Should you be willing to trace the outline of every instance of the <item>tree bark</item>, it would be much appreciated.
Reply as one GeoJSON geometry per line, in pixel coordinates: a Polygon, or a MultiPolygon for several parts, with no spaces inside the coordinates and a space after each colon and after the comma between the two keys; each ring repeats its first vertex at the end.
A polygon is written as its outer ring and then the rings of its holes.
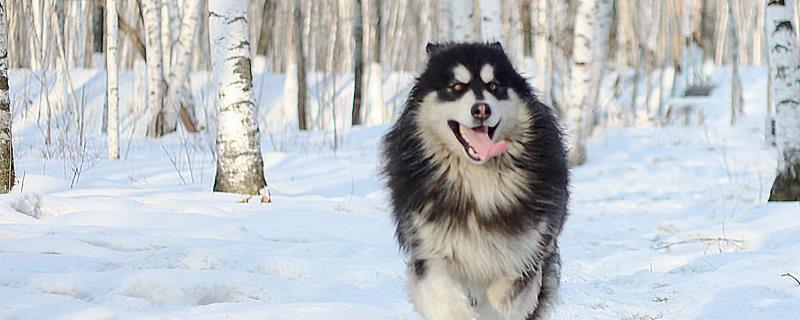
{"type": "Polygon", "coordinates": [[[196,119],[194,118],[193,107],[190,103],[190,98],[182,99],[183,98],[189,96],[188,77],[191,66],[192,45],[198,26],[200,11],[202,0],[186,0],[184,4],[182,22],[180,26],[177,47],[173,49],[177,52],[176,58],[173,65],[170,69],[169,76],[169,85],[167,91],[165,103],[165,108],[169,109],[179,114],[181,120],[188,132],[196,132],[199,130],[196,119]]]}
{"type": "MultiPolygon", "coordinates": [[[[532,22],[532,17],[534,17],[532,9],[532,1],[536,1],[538,6],[540,2],[544,2],[547,0],[522,0],[520,6],[520,18],[522,23],[523,43],[523,54],[526,59],[533,55],[533,33],[543,31],[538,29],[533,31],[532,22]]],[[[537,67],[537,72],[541,72],[538,66],[537,67]]],[[[542,90],[542,87],[536,89],[542,90]]]]}
{"type": "Polygon", "coordinates": [[[147,103],[148,125],[147,135],[150,137],[158,137],[162,136],[166,133],[174,131],[174,125],[170,125],[168,110],[164,109],[164,96],[166,85],[164,78],[164,72],[161,37],[160,4],[160,0],[142,0],[141,4],[144,22],[148,84],[148,96],[147,103]]]}
{"type": "Polygon", "coordinates": [[[532,11],[533,22],[532,39],[533,48],[532,48],[536,74],[534,78],[534,86],[539,94],[539,99],[549,106],[553,106],[553,98],[551,92],[549,77],[553,68],[553,58],[550,51],[554,43],[548,39],[551,35],[548,18],[548,12],[551,11],[548,5],[548,0],[534,0],[532,11]]]}
{"type": "Polygon", "coordinates": [[[239,193],[253,195],[261,195],[263,202],[270,202],[269,194],[263,171],[263,161],[260,149],[260,140],[255,106],[252,96],[252,75],[250,53],[247,31],[247,0],[208,0],[209,16],[209,35],[211,47],[214,78],[218,88],[219,105],[217,147],[217,168],[214,186],[214,191],[239,193]]]}
{"type": "Polygon", "coordinates": [[[594,116],[601,106],[599,103],[599,97],[601,84],[607,63],[609,51],[609,41],[614,15],[614,0],[609,0],[605,2],[601,0],[597,7],[595,15],[595,19],[592,26],[593,33],[592,46],[592,63],[591,88],[589,100],[589,106],[585,111],[586,116],[584,136],[591,136],[595,126],[594,116]]]}
{"type": "Polygon", "coordinates": [[[368,100],[366,120],[366,125],[376,125],[386,122],[385,108],[383,98],[382,87],[383,83],[382,78],[381,50],[382,42],[381,34],[382,24],[382,4],[383,0],[373,0],[373,5],[371,6],[373,10],[372,15],[374,19],[374,23],[371,29],[372,36],[371,47],[371,61],[369,67],[367,86],[368,100]]]}
{"type": "Polygon", "coordinates": [[[729,27],[728,25],[731,40],[732,66],[731,95],[731,107],[730,124],[733,125],[736,123],[737,114],[743,109],[742,85],[739,73],[739,36],[737,30],[736,15],[733,7],[734,5],[733,0],[728,0],[728,13],[730,18],[729,27]]]}
{"type": "Polygon", "coordinates": [[[173,34],[170,26],[172,22],[171,11],[175,5],[174,3],[181,0],[161,0],[159,9],[160,19],[160,32],[161,34],[160,38],[163,68],[163,72],[165,76],[170,74],[173,63],[172,58],[172,40],[173,34]]]}
{"type": "Polygon", "coordinates": [[[795,0],[766,0],[766,32],[768,41],[770,74],[772,87],[771,93],[775,111],[776,135],[778,151],[778,172],[770,193],[770,201],[795,201],[800,200],[800,53],[798,49],[797,35],[798,29],[794,20],[795,0]]]}
{"type": "Polygon", "coordinates": [[[294,43],[295,48],[294,50],[295,62],[297,66],[297,102],[298,126],[300,130],[308,130],[307,103],[306,61],[303,42],[304,36],[303,14],[301,8],[301,4],[300,0],[294,0],[293,12],[294,32],[295,32],[294,43]]]}
{"type": "Polygon", "coordinates": [[[104,14],[104,8],[101,4],[97,3],[93,3],[93,23],[92,28],[93,48],[93,52],[99,53],[103,53],[103,36],[104,14]]]}
{"type": "Polygon", "coordinates": [[[361,116],[362,100],[364,58],[363,45],[363,29],[362,6],[362,0],[355,0],[353,10],[353,34],[355,45],[353,49],[354,61],[354,91],[351,123],[353,126],[362,124],[361,116]]]}
{"type": "Polygon", "coordinates": [[[477,19],[474,18],[474,8],[475,2],[472,0],[447,0],[447,6],[443,8],[442,15],[440,23],[443,23],[442,29],[443,40],[454,41],[480,41],[480,23],[475,23],[477,19]]]}
{"type": "Polygon", "coordinates": [[[117,0],[106,0],[106,47],[107,91],[107,104],[108,108],[107,121],[108,151],[108,157],[112,160],[119,159],[119,108],[118,85],[118,68],[119,64],[118,45],[119,33],[117,13],[117,0]]]}
{"type": "MultiPolygon", "coordinates": [[[[492,42],[501,41],[503,33],[502,11],[501,0],[480,0],[480,19],[478,20],[480,24],[481,36],[480,40],[486,42],[492,42]]],[[[505,45],[508,47],[509,43],[505,45]]]]}
{"type": "Polygon", "coordinates": [[[8,52],[7,43],[8,32],[6,22],[6,9],[5,0],[0,3],[0,193],[8,193],[13,187],[15,180],[15,175],[12,140],[12,115],[10,109],[9,87],[8,74],[8,52]]]}
{"type": "Polygon", "coordinates": [[[585,142],[591,122],[593,95],[599,82],[600,73],[594,65],[602,66],[605,61],[595,61],[599,58],[604,58],[604,52],[607,48],[607,42],[596,38],[604,33],[607,40],[613,5],[612,0],[585,0],[578,3],[575,21],[575,31],[572,62],[569,80],[567,103],[568,134],[570,150],[567,158],[572,166],[584,164],[587,158],[585,142]]]}

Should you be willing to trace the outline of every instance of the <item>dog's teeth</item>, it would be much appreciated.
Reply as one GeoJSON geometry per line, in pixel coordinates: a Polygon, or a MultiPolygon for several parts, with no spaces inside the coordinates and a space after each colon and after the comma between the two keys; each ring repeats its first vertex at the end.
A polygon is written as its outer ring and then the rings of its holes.
{"type": "Polygon", "coordinates": [[[469,154],[472,156],[477,157],[477,152],[471,145],[468,149],[469,154]]]}

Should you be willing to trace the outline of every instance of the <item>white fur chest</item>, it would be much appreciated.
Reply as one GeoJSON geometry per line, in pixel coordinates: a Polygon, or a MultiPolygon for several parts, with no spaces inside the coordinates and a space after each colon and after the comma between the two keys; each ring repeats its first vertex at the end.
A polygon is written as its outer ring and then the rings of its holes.
{"type": "Polygon", "coordinates": [[[534,253],[540,250],[541,230],[534,229],[518,235],[510,235],[484,229],[479,227],[473,215],[469,214],[467,223],[460,227],[449,226],[439,223],[423,222],[417,221],[420,243],[417,253],[417,258],[427,259],[432,258],[443,258],[450,262],[450,266],[454,272],[470,282],[483,282],[502,277],[518,277],[526,269],[526,265],[534,253]]]}

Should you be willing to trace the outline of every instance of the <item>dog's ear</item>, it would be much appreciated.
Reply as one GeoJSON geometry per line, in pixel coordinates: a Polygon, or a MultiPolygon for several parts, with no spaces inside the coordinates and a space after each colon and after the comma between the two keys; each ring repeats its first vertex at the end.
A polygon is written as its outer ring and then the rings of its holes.
{"type": "Polygon", "coordinates": [[[437,43],[433,43],[429,42],[426,46],[426,53],[430,56],[442,49],[444,46],[443,44],[437,43]]]}
{"type": "Polygon", "coordinates": [[[497,42],[489,43],[490,48],[491,47],[502,51],[503,49],[502,45],[498,40],[497,42]]]}

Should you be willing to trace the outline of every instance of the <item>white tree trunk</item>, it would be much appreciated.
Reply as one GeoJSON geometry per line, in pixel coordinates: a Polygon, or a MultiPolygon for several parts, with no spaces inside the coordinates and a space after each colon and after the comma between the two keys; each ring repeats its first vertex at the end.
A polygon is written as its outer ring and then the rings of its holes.
{"type": "Polygon", "coordinates": [[[369,65],[367,79],[367,108],[365,124],[370,125],[375,125],[384,123],[388,121],[386,109],[384,105],[384,101],[382,89],[383,83],[381,59],[381,48],[382,40],[381,36],[382,12],[381,0],[371,2],[372,19],[375,19],[375,24],[370,24],[371,28],[372,40],[370,42],[372,54],[371,57],[372,60],[369,65]]]}
{"type": "Polygon", "coordinates": [[[772,187],[770,201],[785,201],[800,200],[800,55],[797,36],[798,30],[794,17],[795,0],[766,0],[766,19],[765,23],[768,45],[770,72],[772,87],[771,94],[775,112],[776,132],[776,137],[779,154],[778,174],[772,187]]]}
{"type": "Polygon", "coordinates": [[[263,171],[263,161],[260,149],[260,139],[255,107],[252,95],[253,88],[250,53],[247,29],[247,0],[208,0],[209,18],[209,34],[211,46],[214,78],[219,88],[218,136],[217,141],[217,169],[214,187],[214,191],[262,195],[262,202],[270,202],[269,195],[263,171]]]}
{"type": "Polygon", "coordinates": [[[732,126],[736,123],[737,113],[741,113],[743,109],[743,100],[741,79],[739,73],[739,51],[739,36],[737,28],[736,15],[734,9],[734,5],[733,0],[728,0],[728,14],[730,17],[729,30],[731,42],[732,64],[731,97],[731,115],[730,122],[732,126]]]}
{"type": "Polygon", "coordinates": [[[382,67],[380,62],[373,62],[369,63],[367,81],[367,111],[365,123],[367,125],[375,125],[384,123],[388,120],[386,115],[382,90],[383,81],[382,80],[382,67]]]}
{"type": "Polygon", "coordinates": [[[572,62],[570,71],[567,101],[567,130],[570,148],[568,157],[571,165],[582,165],[586,160],[586,153],[585,140],[588,134],[591,112],[594,89],[598,82],[597,80],[601,73],[595,65],[603,66],[604,62],[595,59],[604,59],[607,43],[613,0],[583,0],[578,3],[575,21],[575,31],[572,62]],[[606,41],[595,38],[604,34],[606,41]]]}
{"type": "Polygon", "coordinates": [[[191,66],[191,56],[193,48],[192,44],[195,37],[195,33],[198,28],[201,0],[186,0],[184,3],[182,22],[180,26],[177,47],[173,49],[178,52],[169,73],[169,84],[166,97],[165,107],[173,112],[179,113],[188,132],[196,132],[198,129],[190,106],[186,106],[181,103],[188,90],[188,77],[191,66]]]}
{"type": "Polygon", "coordinates": [[[587,121],[585,121],[586,129],[585,135],[591,135],[594,127],[594,122],[592,118],[596,110],[600,107],[599,102],[600,84],[606,68],[608,57],[609,40],[614,11],[613,13],[614,0],[599,0],[596,9],[594,20],[592,27],[593,36],[592,43],[592,53],[593,57],[591,61],[592,70],[591,95],[589,106],[585,111],[587,121]]]}
{"type": "Polygon", "coordinates": [[[533,36],[533,57],[535,60],[534,86],[540,96],[539,98],[547,104],[551,105],[548,93],[547,82],[550,55],[549,50],[547,23],[548,23],[547,14],[548,10],[547,5],[548,0],[533,0],[533,28],[532,32],[533,36]]]}
{"type": "Polygon", "coordinates": [[[170,28],[173,19],[172,19],[170,10],[176,5],[174,3],[181,0],[161,0],[159,11],[160,13],[160,40],[162,53],[163,73],[166,75],[170,74],[173,62],[172,59],[172,39],[173,35],[170,28]]]}
{"type": "Polygon", "coordinates": [[[136,58],[132,63],[133,81],[133,106],[132,111],[138,114],[147,114],[148,111],[147,106],[148,101],[147,78],[147,66],[144,60],[140,58],[136,58]]]}
{"type": "Polygon", "coordinates": [[[118,67],[119,63],[118,46],[118,27],[117,0],[106,0],[106,38],[107,100],[108,111],[107,118],[108,152],[108,156],[110,160],[119,159],[119,108],[118,85],[118,67]]]}
{"type": "Polygon", "coordinates": [[[165,86],[163,67],[162,45],[161,41],[160,0],[142,0],[142,5],[145,31],[146,53],[148,84],[147,114],[148,122],[148,128],[147,135],[150,137],[161,137],[165,132],[164,127],[165,116],[163,107],[165,86]]]}
{"type": "Polygon", "coordinates": [[[7,73],[8,69],[8,59],[6,15],[6,1],[0,1],[0,193],[8,193],[14,185],[15,176],[12,141],[12,115],[10,111],[9,86],[7,73]]]}
{"type": "MultiPolygon", "coordinates": [[[[480,0],[481,28],[480,26],[481,34],[480,40],[486,42],[492,42],[501,41],[503,36],[502,5],[500,0],[480,0]]],[[[507,43],[505,47],[509,47],[507,43]]]]}
{"type": "MultiPolygon", "coordinates": [[[[173,0],[171,1],[166,1],[168,9],[169,22],[165,24],[169,28],[170,36],[170,42],[169,42],[171,50],[170,58],[169,62],[170,68],[177,63],[176,59],[178,58],[178,41],[183,21],[184,12],[187,7],[199,7],[205,4],[203,0],[173,0]]],[[[168,75],[171,71],[171,68],[169,71],[164,73],[168,75]]]]}
{"type": "Polygon", "coordinates": [[[297,127],[298,119],[298,114],[297,110],[298,102],[298,84],[297,77],[298,73],[296,64],[292,62],[287,65],[285,69],[285,74],[282,97],[280,103],[274,108],[270,110],[267,116],[267,129],[274,131],[290,130],[297,127]]]}
{"type": "MultiPolygon", "coordinates": [[[[522,28],[522,16],[519,1],[501,0],[502,22],[502,32],[499,36],[503,39],[503,46],[513,65],[522,67],[524,63],[525,50],[524,47],[524,36],[520,28],[522,28]]],[[[530,13],[525,16],[530,18],[530,13]]]]}
{"type": "Polygon", "coordinates": [[[475,26],[473,16],[473,0],[446,0],[446,5],[442,10],[440,20],[440,32],[442,40],[449,41],[476,41],[480,39],[475,32],[475,26]]]}
{"type": "Polygon", "coordinates": [[[439,20],[441,39],[447,41],[465,42],[486,41],[492,42],[502,40],[503,30],[502,11],[501,0],[446,0],[445,6],[442,9],[440,20],[439,20]]]}

